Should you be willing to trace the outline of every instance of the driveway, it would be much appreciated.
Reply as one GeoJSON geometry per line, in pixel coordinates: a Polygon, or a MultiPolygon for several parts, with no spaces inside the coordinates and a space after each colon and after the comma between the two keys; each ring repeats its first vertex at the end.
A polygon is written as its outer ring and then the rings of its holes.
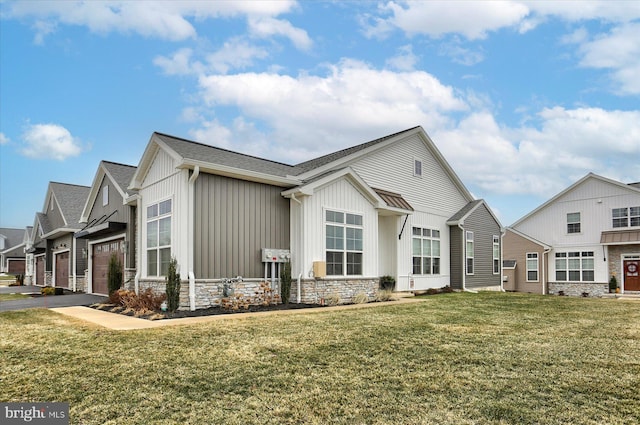
{"type": "MultiPolygon", "coordinates": [[[[15,310],[19,310],[31,308],[45,308],[79,306],[87,306],[92,304],[106,301],[108,297],[82,293],[75,293],[65,291],[65,295],[59,295],[32,297],[16,300],[0,301],[0,312],[15,310]]],[[[39,294],[41,288],[36,286],[18,286],[14,287],[0,287],[0,294],[19,293],[27,294],[31,293],[35,293],[39,294]]]]}

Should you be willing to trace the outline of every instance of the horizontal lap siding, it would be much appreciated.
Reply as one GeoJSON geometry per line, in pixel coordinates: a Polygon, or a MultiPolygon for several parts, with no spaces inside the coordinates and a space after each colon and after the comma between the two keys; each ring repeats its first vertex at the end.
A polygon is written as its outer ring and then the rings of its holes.
{"type": "Polygon", "coordinates": [[[480,205],[470,216],[465,219],[464,227],[466,231],[474,231],[474,274],[466,276],[465,286],[468,287],[481,286],[479,287],[500,285],[501,278],[500,274],[493,274],[493,235],[500,237],[500,228],[487,209],[485,205],[480,205]]]}
{"type": "Polygon", "coordinates": [[[261,248],[272,248],[289,249],[290,222],[289,200],[280,195],[282,188],[259,183],[249,182],[215,175],[203,174],[195,181],[195,216],[194,265],[196,277],[200,279],[210,279],[240,276],[247,278],[257,278],[263,276],[264,270],[260,255],[261,248]]]}

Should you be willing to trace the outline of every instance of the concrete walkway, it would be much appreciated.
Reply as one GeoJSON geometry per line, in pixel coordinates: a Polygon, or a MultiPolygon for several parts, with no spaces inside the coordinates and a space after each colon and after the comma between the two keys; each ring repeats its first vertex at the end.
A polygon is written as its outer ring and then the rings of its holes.
{"type": "MultiPolygon", "coordinates": [[[[102,303],[106,301],[107,297],[96,295],[81,293],[76,293],[65,291],[65,295],[54,295],[48,296],[30,297],[22,299],[0,301],[0,312],[36,308],[68,307],[71,306],[87,306],[96,303],[102,303]]],[[[4,287],[0,288],[0,294],[9,294],[16,293],[23,294],[40,293],[41,288],[37,286],[17,286],[13,287],[4,287]]]]}
{"type": "Polygon", "coordinates": [[[51,309],[52,311],[114,330],[128,330],[158,328],[167,326],[186,325],[226,320],[239,320],[253,317],[283,315],[318,313],[352,309],[375,308],[385,306],[399,305],[426,301],[425,299],[415,298],[400,298],[395,301],[348,305],[343,306],[282,310],[266,312],[227,314],[195,317],[157,320],[153,321],[98,310],[88,307],[75,306],[51,309]]]}

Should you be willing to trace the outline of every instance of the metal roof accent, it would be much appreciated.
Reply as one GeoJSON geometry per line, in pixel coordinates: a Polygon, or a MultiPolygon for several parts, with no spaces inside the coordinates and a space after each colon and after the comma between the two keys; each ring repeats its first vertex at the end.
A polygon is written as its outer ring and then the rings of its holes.
{"type": "Polygon", "coordinates": [[[604,245],[617,245],[632,244],[636,244],[640,243],[640,230],[624,230],[620,231],[602,231],[601,236],[600,243],[604,245]]]}
{"type": "Polygon", "coordinates": [[[383,190],[382,189],[372,188],[385,202],[389,207],[392,207],[410,211],[414,211],[413,207],[403,198],[401,194],[396,193],[383,190]]]}

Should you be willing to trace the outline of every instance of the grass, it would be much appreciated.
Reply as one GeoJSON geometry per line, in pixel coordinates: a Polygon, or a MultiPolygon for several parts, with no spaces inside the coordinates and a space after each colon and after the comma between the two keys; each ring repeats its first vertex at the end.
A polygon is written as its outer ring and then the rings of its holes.
{"type": "Polygon", "coordinates": [[[423,303],[341,311],[252,318],[236,318],[204,324],[122,332],[111,331],[43,310],[0,313],[0,383],[0,401],[65,401],[71,404],[71,423],[105,424],[246,424],[628,424],[640,421],[640,303],[611,300],[493,293],[440,295],[428,297],[423,303]]]}
{"type": "Polygon", "coordinates": [[[29,296],[25,294],[15,293],[11,293],[9,294],[0,294],[0,302],[5,301],[15,300],[29,298],[29,296]]]}

